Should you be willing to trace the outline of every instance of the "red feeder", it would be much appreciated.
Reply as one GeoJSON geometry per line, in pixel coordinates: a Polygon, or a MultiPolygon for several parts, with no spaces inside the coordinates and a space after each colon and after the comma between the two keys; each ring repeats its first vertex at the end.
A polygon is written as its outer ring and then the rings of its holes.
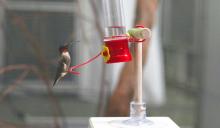
{"type": "Polygon", "coordinates": [[[126,36],[111,36],[113,37],[108,37],[104,39],[104,43],[105,43],[103,47],[102,56],[104,57],[104,61],[107,63],[111,63],[126,62],[130,61],[132,57],[131,56],[130,51],[128,45],[128,37],[126,36]]]}

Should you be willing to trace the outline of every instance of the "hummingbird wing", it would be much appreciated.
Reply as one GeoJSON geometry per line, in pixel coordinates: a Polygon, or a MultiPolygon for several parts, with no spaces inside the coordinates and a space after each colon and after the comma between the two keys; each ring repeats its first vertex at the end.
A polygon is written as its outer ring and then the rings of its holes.
{"type": "Polygon", "coordinates": [[[64,70],[65,65],[66,67],[65,63],[64,63],[61,61],[59,61],[59,62],[56,73],[55,79],[53,85],[53,87],[56,83],[57,85],[57,83],[63,76],[63,74],[62,74],[64,70]]]}

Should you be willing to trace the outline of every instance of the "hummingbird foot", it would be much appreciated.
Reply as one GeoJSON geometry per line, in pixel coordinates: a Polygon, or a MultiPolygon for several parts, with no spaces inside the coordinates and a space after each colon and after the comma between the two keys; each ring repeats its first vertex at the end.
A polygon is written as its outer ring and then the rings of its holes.
{"type": "Polygon", "coordinates": [[[68,73],[70,73],[74,75],[80,75],[80,73],[75,71],[73,71],[70,69],[69,68],[68,73]]]}
{"type": "Polygon", "coordinates": [[[71,66],[68,70],[68,72],[74,75],[80,75],[80,73],[79,72],[75,72],[74,70],[88,64],[97,58],[103,53],[101,52],[97,54],[97,55],[83,63],[73,66],[71,66]]]}

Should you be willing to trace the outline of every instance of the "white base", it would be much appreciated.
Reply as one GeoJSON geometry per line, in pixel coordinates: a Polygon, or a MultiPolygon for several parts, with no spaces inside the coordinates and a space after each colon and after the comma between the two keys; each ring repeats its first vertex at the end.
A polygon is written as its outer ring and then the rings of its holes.
{"type": "MultiPolygon", "coordinates": [[[[120,124],[120,123],[131,118],[128,117],[91,117],[89,120],[89,128],[146,128],[146,125],[134,126],[130,126],[122,123],[120,124]],[[120,125],[114,124],[116,123],[112,123],[115,122],[119,122],[120,125]]],[[[152,123],[151,125],[147,126],[148,127],[147,128],[181,128],[175,124],[169,117],[147,117],[146,119],[151,121],[152,123]]]]}

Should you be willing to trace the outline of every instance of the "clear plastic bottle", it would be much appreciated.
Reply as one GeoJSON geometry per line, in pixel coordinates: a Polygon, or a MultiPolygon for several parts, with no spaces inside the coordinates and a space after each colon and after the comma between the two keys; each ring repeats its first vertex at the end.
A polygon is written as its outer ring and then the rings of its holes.
{"type": "Polygon", "coordinates": [[[124,0],[102,0],[103,2],[104,17],[105,29],[105,36],[107,37],[111,36],[115,36],[123,34],[127,33],[126,32],[125,22],[124,19],[125,19],[124,12],[124,8],[123,6],[124,0]]]}

